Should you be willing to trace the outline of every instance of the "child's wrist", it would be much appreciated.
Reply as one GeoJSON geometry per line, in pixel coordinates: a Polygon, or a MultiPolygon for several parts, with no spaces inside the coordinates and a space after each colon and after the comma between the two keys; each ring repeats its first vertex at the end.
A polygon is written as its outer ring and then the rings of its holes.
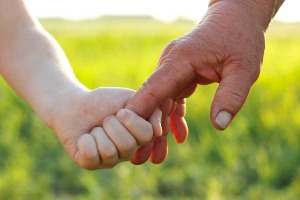
{"type": "Polygon", "coordinates": [[[40,102],[35,106],[33,106],[40,117],[47,126],[53,129],[57,120],[63,111],[68,110],[70,104],[74,103],[77,99],[85,93],[89,91],[87,88],[80,84],[81,85],[74,85],[71,87],[65,87],[58,90],[54,93],[49,93],[49,95],[44,96],[40,102]]]}

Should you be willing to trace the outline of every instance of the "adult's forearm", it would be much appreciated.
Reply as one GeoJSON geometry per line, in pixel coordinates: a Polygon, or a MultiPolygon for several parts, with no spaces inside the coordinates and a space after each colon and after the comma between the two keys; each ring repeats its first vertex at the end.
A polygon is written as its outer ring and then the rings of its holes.
{"type": "Polygon", "coordinates": [[[274,17],[284,2],[286,0],[276,0],[276,3],[275,8],[273,13],[273,17],[274,17]]]}
{"type": "Polygon", "coordinates": [[[220,3],[224,4],[228,4],[228,9],[229,9],[234,6],[235,6],[235,11],[237,12],[241,11],[242,15],[247,9],[246,13],[251,13],[255,20],[256,19],[261,24],[263,29],[266,30],[269,24],[272,19],[276,14],[284,2],[284,0],[243,0],[239,1],[235,0],[211,0],[209,3],[209,8],[213,8],[216,4],[220,3]]]}

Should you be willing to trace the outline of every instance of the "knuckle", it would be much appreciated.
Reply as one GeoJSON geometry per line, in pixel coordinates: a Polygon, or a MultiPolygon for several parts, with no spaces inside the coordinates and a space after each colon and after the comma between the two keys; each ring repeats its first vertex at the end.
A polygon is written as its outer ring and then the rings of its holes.
{"type": "Polygon", "coordinates": [[[104,149],[101,154],[102,159],[107,160],[111,160],[115,158],[115,156],[116,158],[118,153],[116,148],[108,147],[104,149]]]}
{"type": "Polygon", "coordinates": [[[259,76],[260,72],[260,67],[254,67],[252,73],[251,72],[251,77],[254,83],[256,81],[259,76]]]}
{"type": "Polygon", "coordinates": [[[151,124],[150,126],[149,124],[147,130],[144,131],[142,137],[139,141],[139,144],[142,145],[149,143],[152,139],[153,137],[153,132],[151,124]]]}
{"type": "Polygon", "coordinates": [[[177,39],[174,39],[170,42],[169,43],[167,46],[169,47],[173,47],[177,45],[179,41],[178,37],[177,39]]]}
{"type": "Polygon", "coordinates": [[[220,92],[217,92],[218,100],[222,106],[220,106],[232,113],[235,113],[239,111],[243,105],[248,95],[250,88],[249,84],[249,80],[239,80],[235,79],[233,80],[228,81],[222,85],[220,85],[220,92]]]}
{"type": "Polygon", "coordinates": [[[167,53],[172,49],[178,45],[179,41],[178,37],[177,39],[175,39],[169,42],[166,46],[163,51],[163,54],[167,53]]]}
{"type": "Polygon", "coordinates": [[[235,112],[241,109],[242,105],[243,105],[246,98],[247,94],[238,92],[239,91],[233,91],[231,92],[230,93],[230,100],[231,100],[226,107],[231,111],[234,111],[235,112]]]}
{"type": "Polygon", "coordinates": [[[158,66],[161,66],[163,62],[164,63],[169,60],[182,60],[179,58],[182,58],[182,53],[184,53],[186,48],[182,48],[185,46],[183,41],[184,41],[183,37],[181,37],[176,39],[175,39],[168,43],[164,49],[161,56],[159,61],[158,66]]]}
{"type": "Polygon", "coordinates": [[[149,102],[153,102],[157,103],[159,102],[159,98],[154,90],[149,89],[150,87],[151,89],[154,81],[152,81],[151,77],[149,78],[145,81],[143,83],[139,90],[141,92],[145,95],[146,95],[146,100],[147,98],[149,102]]]}
{"type": "Polygon", "coordinates": [[[244,95],[239,93],[240,92],[233,91],[232,93],[231,91],[231,96],[234,101],[239,103],[243,101],[245,97],[244,95]]]}
{"type": "Polygon", "coordinates": [[[243,59],[244,60],[240,60],[240,64],[236,66],[237,73],[241,74],[242,76],[240,77],[245,77],[246,81],[252,84],[256,81],[259,76],[260,72],[260,68],[261,64],[259,61],[261,60],[259,58],[255,58],[253,55],[252,57],[243,59]]]}
{"type": "Polygon", "coordinates": [[[117,115],[118,120],[123,124],[124,124],[129,127],[135,126],[134,125],[135,123],[135,119],[133,115],[132,116],[132,111],[129,110],[125,111],[126,110],[122,111],[123,114],[120,118],[119,112],[117,115]]]}
{"type": "Polygon", "coordinates": [[[119,147],[119,151],[122,158],[124,160],[130,159],[134,153],[137,149],[138,147],[137,142],[133,139],[134,140],[129,140],[125,142],[119,147]]]}
{"type": "Polygon", "coordinates": [[[260,72],[260,67],[258,66],[253,67],[249,66],[246,65],[246,66],[241,69],[242,71],[243,69],[244,73],[248,75],[249,76],[247,76],[250,81],[251,84],[255,82],[259,76],[260,72]]]}
{"type": "Polygon", "coordinates": [[[95,155],[90,153],[84,153],[82,156],[84,160],[91,160],[95,158],[95,155]]]}
{"type": "Polygon", "coordinates": [[[132,140],[128,140],[123,142],[124,143],[120,146],[119,150],[124,153],[126,153],[132,151],[133,148],[134,150],[137,146],[137,144],[135,140],[133,138],[132,140]]]}

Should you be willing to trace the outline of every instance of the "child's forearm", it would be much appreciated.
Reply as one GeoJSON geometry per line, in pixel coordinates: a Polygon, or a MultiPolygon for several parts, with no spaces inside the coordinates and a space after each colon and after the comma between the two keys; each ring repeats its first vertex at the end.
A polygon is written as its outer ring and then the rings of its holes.
{"type": "Polygon", "coordinates": [[[10,12],[20,17],[16,19],[15,16],[10,17],[10,15],[2,16],[0,15],[0,23],[2,27],[0,43],[0,72],[6,80],[14,89],[21,96],[30,104],[43,119],[47,124],[48,122],[47,115],[51,112],[51,108],[54,98],[59,97],[59,94],[63,93],[67,90],[81,90],[85,88],[76,78],[63,51],[54,39],[47,33],[43,29],[38,23],[33,20],[27,12],[24,6],[22,4],[10,12]]]}

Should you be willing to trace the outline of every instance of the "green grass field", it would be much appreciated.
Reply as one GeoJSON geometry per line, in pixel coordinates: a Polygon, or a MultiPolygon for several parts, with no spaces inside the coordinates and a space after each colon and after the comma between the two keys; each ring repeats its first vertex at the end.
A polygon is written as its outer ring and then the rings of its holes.
{"type": "MultiPolygon", "coordinates": [[[[251,199],[294,200],[300,197],[300,45],[300,25],[288,25],[273,23],[268,31],[265,57],[261,75],[251,92],[247,102],[229,129],[223,132],[215,131],[209,120],[209,109],[217,85],[199,86],[196,92],[187,102],[187,120],[190,130],[189,139],[184,143],[177,146],[170,133],[169,142],[169,155],[166,161],[160,165],[147,164],[135,167],[129,163],[122,163],[111,170],[89,171],[80,169],[73,164],[58,142],[54,133],[44,126],[33,111],[1,79],[0,102],[0,199],[76,199],[140,199],[144,200],[171,199],[206,199],[210,200],[237,199],[251,199]]],[[[195,24],[187,21],[180,21],[170,24],[165,24],[147,18],[115,19],[108,18],[100,20],[76,22],[56,20],[42,20],[43,25],[58,41],[64,49],[78,78],[91,89],[103,86],[117,86],[137,89],[154,69],[164,46],[173,39],[187,33],[195,24]]]]}

